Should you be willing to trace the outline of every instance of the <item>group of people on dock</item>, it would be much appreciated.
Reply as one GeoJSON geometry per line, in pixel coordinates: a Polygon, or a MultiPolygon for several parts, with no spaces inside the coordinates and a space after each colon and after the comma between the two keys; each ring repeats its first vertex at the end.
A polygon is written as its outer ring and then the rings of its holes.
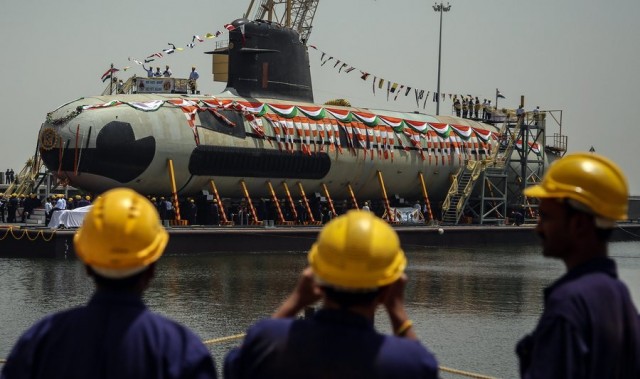
{"type": "MultiPolygon", "coordinates": [[[[242,344],[224,357],[224,378],[437,378],[439,371],[447,371],[418,339],[405,304],[406,258],[394,228],[367,210],[352,210],[328,222],[307,254],[308,265],[300,274],[295,288],[269,318],[250,326],[242,344]],[[374,317],[380,309],[388,316],[393,336],[375,331],[374,317]],[[302,319],[296,318],[301,312],[320,301],[320,310],[302,319]]],[[[97,288],[87,305],[45,317],[20,336],[3,368],[0,378],[215,378],[217,374],[210,352],[191,330],[146,308],[141,298],[155,274],[156,263],[170,238],[160,224],[158,211],[151,202],[130,189],[119,188],[107,192],[97,199],[74,238],[75,251],[97,288]]],[[[540,199],[537,233],[542,239],[543,255],[563,261],[567,272],[544,291],[544,309],[536,329],[516,344],[521,378],[640,378],[640,318],[626,285],[618,278],[616,264],[608,255],[608,241],[617,221],[628,219],[628,186],[625,176],[615,163],[597,154],[579,153],[565,156],[551,165],[540,184],[525,189],[525,196],[540,199]]]]}
{"type": "Polygon", "coordinates": [[[28,196],[24,194],[19,195],[15,193],[8,195],[0,192],[0,222],[5,223],[26,223],[34,213],[34,209],[44,208],[45,218],[45,224],[48,224],[51,217],[54,212],[73,209],[91,205],[91,195],[77,195],[66,198],[64,194],[53,194],[42,200],[34,193],[30,193],[28,196]]]}
{"type": "MultiPolygon", "coordinates": [[[[167,78],[172,77],[173,73],[171,70],[169,65],[166,65],[163,72],[160,67],[156,67],[156,71],[154,71],[152,65],[147,69],[143,63],[142,67],[146,72],[148,78],[154,78],[162,77],[167,78]]],[[[197,81],[199,78],[199,74],[196,70],[196,66],[192,66],[190,74],[189,72],[188,81],[189,89],[193,95],[197,93],[197,81]]]]}
{"type": "Polygon", "coordinates": [[[16,182],[15,173],[13,169],[6,169],[6,171],[4,172],[0,172],[0,184],[10,184],[16,182]]]}

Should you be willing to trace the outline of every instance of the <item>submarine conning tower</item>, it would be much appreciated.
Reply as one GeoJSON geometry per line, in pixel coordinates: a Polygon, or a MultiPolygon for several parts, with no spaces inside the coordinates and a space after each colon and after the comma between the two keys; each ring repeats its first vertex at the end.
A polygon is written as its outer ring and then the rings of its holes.
{"type": "Polygon", "coordinates": [[[232,24],[235,28],[229,33],[227,90],[236,93],[240,96],[251,98],[272,98],[296,101],[313,102],[313,94],[309,60],[307,48],[301,41],[299,35],[296,31],[271,22],[259,20],[251,21],[244,19],[237,19],[232,24]]]}

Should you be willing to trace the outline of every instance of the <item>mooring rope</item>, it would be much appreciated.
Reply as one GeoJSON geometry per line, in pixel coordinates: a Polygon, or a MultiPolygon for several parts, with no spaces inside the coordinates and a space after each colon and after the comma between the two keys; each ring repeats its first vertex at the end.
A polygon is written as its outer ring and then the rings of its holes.
{"type": "Polygon", "coordinates": [[[17,228],[18,231],[22,231],[22,233],[16,233],[13,226],[9,226],[11,227],[1,229],[5,229],[5,233],[0,237],[0,241],[4,240],[9,234],[16,240],[20,240],[26,236],[28,240],[32,242],[36,241],[40,237],[42,237],[43,241],[47,242],[51,241],[56,233],[54,229],[51,233],[48,238],[45,235],[43,230],[35,231],[35,235],[29,233],[29,229],[23,229],[17,228]]]}
{"type": "Polygon", "coordinates": [[[639,238],[640,238],[640,235],[633,233],[627,230],[623,227],[619,225],[618,224],[618,229],[619,229],[624,232],[634,237],[639,238]]]}

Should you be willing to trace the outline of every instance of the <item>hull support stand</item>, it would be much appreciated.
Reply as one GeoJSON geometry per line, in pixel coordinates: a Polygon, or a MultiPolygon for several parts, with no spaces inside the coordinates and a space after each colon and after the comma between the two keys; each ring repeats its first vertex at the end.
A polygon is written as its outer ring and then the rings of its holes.
{"type": "Polygon", "coordinates": [[[429,221],[433,223],[434,220],[430,203],[423,174],[424,173],[420,172],[418,174],[420,180],[421,186],[422,191],[425,203],[429,216],[429,221]]]}
{"type": "Polygon", "coordinates": [[[383,197],[387,217],[384,219],[390,223],[396,223],[395,216],[391,209],[383,179],[381,171],[378,170],[377,173],[378,180],[380,185],[383,197]]]}
{"type": "Polygon", "coordinates": [[[244,180],[240,180],[240,182],[244,195],[247,200],[252,217],[253,217],[252,224],[256,225],[260,223],[260,221],[257,217],[257,215],[250,196],[245,182],[244,180]]]}
{"type": "Polygon", "coordinates": [[[211,179],[209,184],[210,184],[211,189],[217,201],[219,214],[222,221],[222,225],[228,226],[229,225],[233,225],[233,221],[229,221],[228,219],[216,186],[213,180],[214,179],[211,179]]]}
{"type": "Polygon", "coordinates": [[[172,198],[174,210],[175,218],[171,222],[172,225],[187,225],[187,220],[181,220],[179,203],[176,184],[174,168],[172,159],[167,160],[172,189],[172,198]]]}

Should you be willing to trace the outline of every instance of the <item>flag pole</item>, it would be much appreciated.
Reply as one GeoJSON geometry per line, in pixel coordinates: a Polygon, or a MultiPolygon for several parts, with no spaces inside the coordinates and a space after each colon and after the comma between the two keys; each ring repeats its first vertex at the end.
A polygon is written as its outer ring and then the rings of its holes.
{"type": "Polygon", "coordinates": [[[114,94],[113,93],[113,66],[114,68],[113,62],[110,66],[110,95],[114,94]]]}
{"type": "Polygon", "coordinates": [[[496,112],[498,108],[498,97],[499,91],[497,87],[496,90],[496,97],[495,102],[496,112]]]}

